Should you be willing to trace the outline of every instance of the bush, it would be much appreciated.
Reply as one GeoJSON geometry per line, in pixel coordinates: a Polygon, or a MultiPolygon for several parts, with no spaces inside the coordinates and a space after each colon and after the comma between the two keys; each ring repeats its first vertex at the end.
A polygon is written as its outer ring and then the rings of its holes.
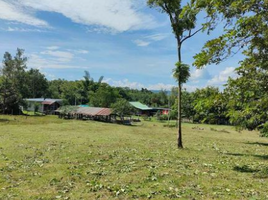
{"type": "Polygon", "coordinates": [[[171,112],[170,110],[170,119],[173,120],[177,120],[178,116],[178,112],[176,110],[172,110],[171,112]]]}
{"type": "Polygon", "coordinates": [[[268,122],[265,123],[265,124],[260,127],[260,133],[262,137],[268,137],[268,122]]]}
{"type": "Polygon", "coordinates": [[[160,115],[159,119],[161,120],[159,121],[164,121],[168,120],[168,115],[160,115]]]}

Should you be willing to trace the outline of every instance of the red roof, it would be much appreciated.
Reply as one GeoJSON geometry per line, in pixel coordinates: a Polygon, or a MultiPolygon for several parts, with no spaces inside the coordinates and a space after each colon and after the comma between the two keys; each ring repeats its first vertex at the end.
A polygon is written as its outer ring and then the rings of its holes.
{"type": "Polygon", "coordinates": [[[108,116],[112,114],[112,110],[108,108],[104,108],[92,107],[82,107],[78,108],[75,112],[74,110],[74,114],[81,114],[93,116],[108,116]]]}
{"type": "Polygon", "coordinates": [[[52,101],[46,100],[48,101],[43,101],[42,104],[45,105],[51,105],[57,101],[52,101]]]}

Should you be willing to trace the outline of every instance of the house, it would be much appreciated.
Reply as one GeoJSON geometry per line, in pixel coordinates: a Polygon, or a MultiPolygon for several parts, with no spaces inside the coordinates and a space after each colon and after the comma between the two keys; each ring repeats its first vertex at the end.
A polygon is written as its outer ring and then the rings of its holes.
{"type": "Polygon", "coordinates": [[[160,112],[161,115],[169,115],[169,113],[171,109],[167,108],[154,108],[152,109],[156,112],[160,112]]]}
{"type": "Polygon", "coordinates": [[[153,116],[155,114],[155,110],[154,112],[153,108],[151,108],[146,105],[139,102],[129,102],[131,106],[132,105],[137,111],[137,113],[135,114],[140,115],[153,116]]]}
{"type": "Polygon", "coordinates": [[[61,106],[62,102],[62,100],[61,99],[57,99],[39,98],[35,98],[33,99],[25,99],[27,106],[23,108],[25,110],[34,112],[36,111],[41,113],[50,114],[54,114],[55,111],[61,106]]]}
{"type": "Polygon", "coordinates": [[[140,115],[154,116],[157,112],[159,112],[164,115],[168,115],[170,110],[171,109],[165,108],[153,108],[149,107],[146,105],[139,102],[129,102],[131,106],[132,105],[138,112],[135,114],[140,115]]]}

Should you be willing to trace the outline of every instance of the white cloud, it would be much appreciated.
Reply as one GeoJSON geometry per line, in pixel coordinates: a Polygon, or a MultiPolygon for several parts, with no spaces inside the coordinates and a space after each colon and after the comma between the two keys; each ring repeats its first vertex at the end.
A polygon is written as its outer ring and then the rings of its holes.
{"type": "Polygon", "coordinates": [[[53,74],[52,74],[45,72],[42,71],[43,74],[50,80],[55,80],[58,78],[53,74]]]}
{"type": "MultiPolygon", "coordinates": [[[[85,54],[90,53],[87,51],[82,49],[74,50],[76,49],[71,50],[69,49],[65,51],[59,51],[60,47],[58,46],[49,46],[45,48],[47,50],[40,52],[36,52],[26,56],[30,59],[28,59],[28,65],[30,68],[45,69],[88,69],[88,67],[81,66],[77,66],[72,64],[77,57],[74,57],[78,54],[85,54]]],[[[49,77],[52,78],[54,77],[49,77]]]]}
{"type": "Polygon", "coordinates": [[[159,34],[155,34],[146,36],[141,39],[138,39],[133,41],[137,46],[144,47],[148,46],[153,42],[160,41],[168,37],[168,34],[160,33],[159,34]]]}
{"type": "Polygon", "coordinates": [[[146,29],[151,28],[156,26],[156,23],[151,15],[140,12],[137,6],[139,3],[133,0],[52,0],[14,0],[10,1],[0,0],[0,8],[1,6],[0,18],[6,20],[15,21],[34,26],[48,26],[47,22],[39,19],[34,15],[34,12],[39,11],[55,12],[61,14],[70,19],[74,22],[86,25],[105,27],[112,31],[121,32],[131,30],[146,29]]]}
{"type": "Polygon", "coordinates": [[[134,89],[140,89],[144,87],[144,85],[140,83],[136,82],[130,82],[128,79],[120,80],[119,81],[108,78],[109,79],[105,79],[104,82],[105,82],[112,85],[112,86],[119,87],[128,87],[134,89]]]}
{"type": "Polygon", "coordinates": [[[100,26],[100,25],[98,26],[92,26],[87,29],[88,34],[89,33],[93,33],[92,32],[100,34],[102,33],[106,34],[107,33],[114,35],[115,35],[119,32],[115,29],[108,28],[104,26],[100,26]]]}
{"type": "Polygon", "coordinates": [[[0,15],[0,19],[8,20],[11,21],[15,21],[30,25],[35,26],[44,27],[48,27],[48,26],[47,22],[44,21],[36,18],[32,12],[32,11],[25,12],[24,8],[16,1],[9,1],[9,2],[2,0],[0,0],[0,6],[1,10],[0,15]]]}
{"type": "Polygon", "coordinates": [[[194,70],[191,74],[191,76],[189,80],[194,82],[198,82],[198,81],[207,79],[207,80],[211,78],[211,76],[205,66],[203,69],[194,69],[194,70]]]}
{"type": "Polygon", "coordinates": [[[60,57],[64,56],[63,57],[72,59],[73,58],[73,54],[71,53],[78,54],[88,54],[89,52],[88,50],[80,49],[66,49],[66,51],[55,51],[60,49],[60,47],[58,46],[49,46],[44,49],[50,50],[48,51],[41,52],[41,54],[46,54],[51,55],[56,57],[60,57]],[[67,51],[69,52],[66,52],[67,51]]]}
{"type": "MultiPolygon", "coordinates": [[[[171,91],[172,87],[173,88],[178,86],[175,84],[171,84],[159,83],[146,85],[138,82],[132,82],[127,79],[121,80],[114,80],[110,78],[106,79],[105,78],[104,82],[116,87],[128,87],[132,89],[139,89],[146,88],[149,90],[164,90],[171,91]]],[[[196,90],[197,89],[203,88],[203,86],[197,85],[190,85],[187,84],[183,85],[183,89],[185,89],[189,92],[192,92],[196,90]]]]}
{"type": "Polygon", "coordinates": [[[159,83],[157,84],[149,85],[147,88],[150,90],[165,90],[169,91],[174,87],[176,87],[176,85],[169,84],[159,83]]]}
{"type": "Polygon", "coordinates": [[[45,69],[86,69],[83,67],[71,65],[69,63],[65,63],[59,62],[58,61],[45,58],[37,54],[32,54],[28,56],[28,65],[30,68],[45,69]]]}
{"type": "Polygon", "coordinates": [[[215,76],[210,80],[208,81],[208,85],[222,85],[226,83],[229,77],[233,78],[237,77],[237,75],[234,70],[236,69],[233,67],[227,67],[227,68],[219,73],[219,75],[215,76]]]}
{"type": "Polygon", "coordinates": [[[160,41],[168,37],[169,35],[170,34],[159,33],[157,34],[150,35],[145,37],[147,39],[155,41],[160,41]]]}
{"type": "Polygon", "coordinates": [[[45,30],[37,29],[31,29],[25,28],[13,27],[9,27],[5,29],[2,29],[2,30],[10,32],[47,32],[45,30]]]}
{"type": "Polygon", "coordinates": [[[171,90],[176,85],[160,83],[147,85],[137,82],[132,82],[127,79],[121,80],[115,80],[108,78],[103,81],[113,86],[118,87],[128,87],[132,89],[139,89],[146,88],[150,90],[171,90]]]}
{"type": "Polygon", "coordinates": [[[74,58],[74,54],[70,52],[65,51],[61,51],[57,50],[61,47],[55,46],[50,46],[45,48],[49,50],[47,50],[39,53],[33,53],[28,56],[28,63],[29,67],[33,68],[42,69],[84,69],[87,67],[75,66],[71,64],[74,58]]]}
{"type": "Polygon", "coordinates": [[[81,49],[77,50],[69,50],[71,51],[78,54],[88,54],[89,52],[89,51],[81,49]]]}
{"type": "Polygon", "coordinates": [[[192,85],[185,84],[184,86],[183,84],[183,89],[184,89],[189,92],[193,92],[197,89],[200,89],[205,87],[206,86],[192,85]]]}
{"type": "Polygon", "coordinates": [[[151,43],[143,40],[138,39],[133,41],[137,46],[144,47],[148,46],[148,45],[151,43]]]}
{"type": "Polygon", "coordinates": [[[74,56],[72,53],[68,52],[61,51],[57,51],[47,50],[49,51],[45,51],[41,52],[41,54],[46,55],[48,55],[56,58],[58,60],[56,61],[63,62],[68,62],[72,60],[74,56]]]}
{"type": "Polygon", "coordinates": [[[55,46],[48,46],[50,47],[46,47],[46,49],[51,50],[56,50],[60,48],[61,47],[55,46]]]}

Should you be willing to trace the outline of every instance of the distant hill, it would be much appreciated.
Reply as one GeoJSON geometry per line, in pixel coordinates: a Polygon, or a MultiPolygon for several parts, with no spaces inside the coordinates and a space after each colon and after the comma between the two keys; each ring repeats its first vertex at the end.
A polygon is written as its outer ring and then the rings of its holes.
{"type": "MultiPolygon", "coordinates": [[[[154,93],[158,93],[162,91],[160,90],[149,90],[152,91],[154,93]]],[[[170,95],[171,93],[171,91],[165,91],[167,95],[170,95]]]]}

